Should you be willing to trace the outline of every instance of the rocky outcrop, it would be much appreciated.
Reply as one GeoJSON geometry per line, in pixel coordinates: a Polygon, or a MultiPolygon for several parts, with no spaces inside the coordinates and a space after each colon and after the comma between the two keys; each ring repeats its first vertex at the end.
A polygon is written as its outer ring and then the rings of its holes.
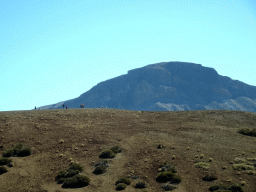
{"type": "Polygon", "coordinates": [[[84,93],[77,98],[52,105],[41,107],[41,109],[57,108],[61,108],[63,103],[71,108],[79,108],[80,103],[84,103],[85,108],[101,108],[101,106],[111,108],[131,110],[169,111],[196,110],[211,110],[215,109],[249,111],[256,112],[256,87],[248,85],[244,83],[218,74],[216,70],[212,68],[204,67],[199,64],[180,62],[167,62],[163,63],[153,64],[140,68],[131,70],[127,74],[102,82],[95,86],[90,90],[84,93]]]}

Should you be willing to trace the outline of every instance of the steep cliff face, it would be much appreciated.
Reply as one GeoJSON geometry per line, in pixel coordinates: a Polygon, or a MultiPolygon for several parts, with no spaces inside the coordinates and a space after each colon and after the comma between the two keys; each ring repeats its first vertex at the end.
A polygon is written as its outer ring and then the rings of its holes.
{"type": "MultiPolygon", "coordinates": [[[[190,110],[220,109],[250,111],[256,112],[256,87],[248,85],[239,81],[235,81],[228,77],[220,76],[215,69],[206,67],[198,64],[179,62],[166,62],[164,63],[152,64],[144,67],[128,71],[128,74],[117,77],[100,83],[77,98],[64,102],[71,108],[78,108],[80,103],[84,103],[86,108],[99,108],[102,106],[110,108],[133,110],[171,111],[190,110]]],[[[43,107],[45,108],[60,108],[63,102],[53,105],[43,107]]]]}

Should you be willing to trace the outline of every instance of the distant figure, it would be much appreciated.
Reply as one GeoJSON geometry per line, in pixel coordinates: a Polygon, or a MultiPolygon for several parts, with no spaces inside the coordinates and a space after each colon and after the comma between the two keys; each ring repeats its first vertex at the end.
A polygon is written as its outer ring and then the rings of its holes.
{"type": "Polygon", "coordinates": [[[80,104],[80,108],[84,108],[84,104],[80,104]]]}
{"type": "Polygon", "coordinates": [[[103,109],[103,106],[102,107],[103,109]]]}
{"type": "Polygon", "coordinates": [[[66,110],[68,108],[66,105],[66,110]]]}
{"type": "Polygon", "coordinates": [[[63,103],[63,110],[65,106],[63,103]]]}
{"type": "Polygon", "coordinates": [[[35,109],[36,111],[36,107],[35,105],[35,109]]]}

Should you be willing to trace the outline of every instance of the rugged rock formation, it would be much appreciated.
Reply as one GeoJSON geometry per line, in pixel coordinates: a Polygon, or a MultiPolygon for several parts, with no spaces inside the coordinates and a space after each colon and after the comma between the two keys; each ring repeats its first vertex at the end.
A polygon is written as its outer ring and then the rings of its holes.
{"type": "Polygon", "coordinates": [[[133,110],[168,111],[197,110],[209,110],[214,109],[247,111],[256,112],[256,87],[248,85],[244,83],[218,74],[215,69],[206,67],[199,64],[180,62],[166,62],[164,63],[152,64],[141,68],[130,70],[127,74],[102,82],[95,86],[90,90],[84,93],[77,98],[52,105],[41,107],[41,109],[58,108],[62,108],[63,103],[71,108],[79,108],[80,103],[84,103],[85,108],[101,108],[102,106],[110,108],[133,110]]]}

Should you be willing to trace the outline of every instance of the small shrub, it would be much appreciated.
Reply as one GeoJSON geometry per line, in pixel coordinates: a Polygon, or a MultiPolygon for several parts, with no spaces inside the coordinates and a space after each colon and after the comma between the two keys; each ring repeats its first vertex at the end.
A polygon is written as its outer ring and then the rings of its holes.
{"type": "Polygon", "coordinates": [[[57,180],[57,184],[63,184],[66,178],[61,178],[57,180]]]}
{"type": "Polygon", "coordinates": [[[121,152],[121,148],[118,146],[114,146],[109,149],[111,150],[116,154],[121,152]]]}
{"type": "Polygon", "coordinates": [[[176,185],[168,184],[169,183],[162,185],[161,188],[162,188],[166,191],[168,191],[176,189],[178,187],[176,185]]]}
{"type": "Polygon", "coordinates": [[[115,185],[118,185],[120,183],[125,183],[126,185],[130,185],[131,181],[127,178],[126,177],[122,177],[116,181],[115,185]]]}
{"type": "Polygon", "coordinates": [[[6,165],[12,162],[12,160],[8,158],[0,158],[0,165],[6,165]]]}
{"type": "Polygon", "coordinates": [[[236,184],[234,184],[228,187],[222,186],[224,185],[218,184],[220,185],[214,185],[209,188],[210,191],[221,192],[243,192],[243,190],[241,186],[242,185],[236,184]]]}
{"type": "Polygon", "coordinates": [[[58,182],[61,178],[65,178],[65,175],[67,171],[63,170],[61,170],[55,178],[56,181],[58,182]]]}
{"type": "Polygon", "coordinates": [[[242,129],[238,130],[238,133],[245,135],[252,136],[256,137],[256,129],[255,128],[251,130],[247,128],[246,129],[242,129]]]}
{"type": "Polygon", "coordinates": [[[3,154],[3,157],[11,157],[14,152],[12,148],[9,148],[11,149],[7,149],[3,154]]]}
{"type": "Polygon", "coordinates": [[[107,149],[103,151],[102,151],[99,156],[99,158],[104,158],[102,159],[109,158],[113,158],[117,155],[112,151],[113,150],[107,149]]]}
{"type": "Polygon", "coordinates": [[[143,181],[139,181],[138,184],[137,182],[135,187],[140,189],[145,188],[147,187],[146,183],[143,181]]]}
{"type": "Polygon", "coordinates": [[[234,163],[237,164],[244,163],[245,161],[245,159],[243,158],[235,158],[234,163]]]}
{"type": "Polygon", "coordinates": [[[64,188],[77,188],[84,187],[88,185],[89,185],[90,181],[90,180],[87,176],[83,175],[79,175],[81,174],[68,178],[66,178],[62,186],[64,188]]]}
{"type": "Polygon", "coordinates": [[[157,176],[156,181],[160,183],[165,183],[169,181],[171,183],[180,183],[181,181],[181,177],[177,175],[174,174],[176,173],[168,172],[163,172],[161,173],[157,176]]]}
{"type": "Polygon", "coordinates": [[[69,171],[70,169],[75,170],[79,170],[77,171],[82,172],[83,171],[83,167],[80,165],[76,163],[74,163],[70,166],[69,171]]]}
{"type": "Polygon", "coordinates": [[[108,168],[103,165],[98,165],[100,166],[97,166],[93,172],[93,173],[97,175],[105,173],[107,169],[108,168]]]}
{"type": "Polygon", "coordinates": [[[65,173],[65,178],[72,177],[80,173],[80,172],[81,171],[77,170],[70,169],[66,171],[68,172],[65,173]]]}
{"type": "Polygon", "coordinates": [[[17,143],[15,144],[10,148],[6,150],[3,154],[3,157],[20,156],[19,157],[29,156],[31,153],[31,148],[30,148],[26,146],[22,144],[24,143],[17,143]]]}
{"type": "Polygon", "coordinates": [[[217,176],[215,174],[211,173],[207,173],[203,178],[203,181],[207,181],[211,182],[212,181],[217,180],[217,176]]]}
{"type": "Polygon", "coordinates": [[[168,172],[177,173],[177,168],[169,163],[165,162],[162,162],[159,167],[160,169],[161,167],[161,172],[168,172]]]}
{"type": "Polygon", "coordinates": [[[125,183],[119,183],[116,187],[116,191],[120,191],[125,189],[127,186],[125,183]]]}
{"type": "Polygon", "coordinates": [[[242,164],[233,164],[233,166],[232,166],[234,170],[239,170],[237,171],[246,170],[254,170],[254,166],[243,164],[245,163],[240,163],[242,164]]]}
{"type": "Polygon", "coordinates": [[[193,165],[197,168],[199,168],[208,169],[210,166],[210,164],[203,162],[198,162],[193,165]]]}
{"type": "Polygon", "coordinates": [[[7,171],[6,167],[2,166],[0,166],[0,175],[6,173],[7,171]]]}

